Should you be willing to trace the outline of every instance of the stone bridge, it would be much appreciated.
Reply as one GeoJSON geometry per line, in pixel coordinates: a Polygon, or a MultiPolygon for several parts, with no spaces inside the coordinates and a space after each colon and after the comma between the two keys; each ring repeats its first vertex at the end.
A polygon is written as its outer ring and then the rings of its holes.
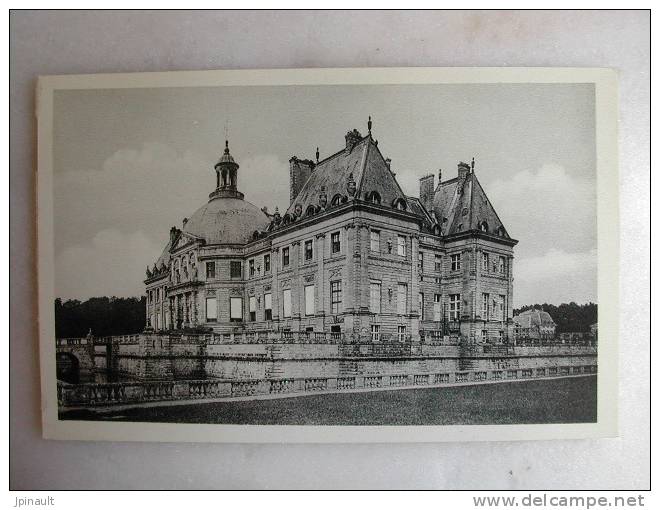
{"type": "Polygon", "coordinates": [[[93,338],[61,338],[56,340],[56,365],[57,379],[73,383],[79,382],[81,375],[91,374],[95,370],[94,353],[94,343],[93,338]]]}

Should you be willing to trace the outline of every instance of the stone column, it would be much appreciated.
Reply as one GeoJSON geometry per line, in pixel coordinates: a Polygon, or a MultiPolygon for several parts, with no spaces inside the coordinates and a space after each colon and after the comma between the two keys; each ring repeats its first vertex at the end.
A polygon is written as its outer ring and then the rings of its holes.
{"type": "Polygon", "coordinates": [[[361,313],[369,314],[369,301],[370,297],[369,292],[369,254],[370,228],[366,225],[359,225],[355,234],[359,237],[360,247],[359,272],[359,309],[361,313]]]}
{"type": "MultiPolygon", "coordinates": [[[[321,233],[316,235],[316,246],[317,268],[317,276],[316,289],[317,293],[316,308],[316,314],[323,317],[325,314],[325,301],[326,289],[324,268],[325,248],[325,241],[326,233],[321,233]]],[[[321,326],[323,326],[323,319],[321,319],[321,326]]]]}
{"type": "Polygon", "coordinates": [[[358,332],[356,330],[355,315],[356,307],[355,292],[356,288],[359,283],[355,281],[357,275],[355,267],[354,241],[353,236],[355,225],[351,223],[344,226],[342,231],[343,239],[343,252],[345,256],[345,267],[342,280],[342,293],[344,317],[344,325],[342,329],[348,339],[356,340],[358,332]]]}
{"type": "Polygon", "coordinates": [[[411,236],[411,283],[410,287],[411,291],[410,302],[410,312],[411,316],[410,323],[410,332],[413,341],[419,341],[420,337],[419,333],[420,321],[419,298],[420,287],[419,276],[418,258],[419,250],[419,234],[416,233],[411,236]]]}
{"type": "Polygon", "coordinates": [[[198,292],[194,290],[193,295],[193,325],[197,326],[199,321],[198,320],[198,292]]]}
{"type": "Polygon", "coordinates": [[[150,291],[148,289],[146,293],[145,314],[146,314],[145,327],[148,327],[150,324],[150,315],[149,294],[150,291]]]}
{"type": "Polygon", "coordinates": [[[303,286],[301,284],[299,270],[301,260],[300,251],[300,241],[294,241],[291,245],[291,254],[293,269],[291,281],[292,303],[292,319],[296,320],[299,330],[301,316],[304,315],[301,310],[302,310],[301,302],[304,298],[303,286]]]}
{"type": "Polygon", "coordinates": [[[279,248],[273,248],[271,251],[271,267],[272,281],[271,288],[272,310],[272,317],[274,322],[279,321],[279,292],[278,269],[281,262],[279,255],[279,248]]]}

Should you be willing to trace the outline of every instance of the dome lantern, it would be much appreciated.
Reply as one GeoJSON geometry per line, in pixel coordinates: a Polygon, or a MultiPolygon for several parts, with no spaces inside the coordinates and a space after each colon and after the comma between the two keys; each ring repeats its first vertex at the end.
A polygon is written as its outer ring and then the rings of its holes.
{"type": "Polygon", "coordinates": [[[234,197],[241,198],[244,196],[237,190],[238,165],[230,153],[228,145],[228,140],[225,140],[225,146],[224,153],[214,167],[216,174],[216,188],[214,192],[210,194],[210,198],[221,197],[234,197]]]}

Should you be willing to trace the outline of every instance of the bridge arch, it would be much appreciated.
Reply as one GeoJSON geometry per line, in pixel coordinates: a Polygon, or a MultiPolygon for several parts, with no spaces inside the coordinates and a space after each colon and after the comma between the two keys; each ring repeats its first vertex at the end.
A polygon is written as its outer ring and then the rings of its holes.
{"type": "Polygon", "coordinates": [[[69,383],[76,384],[80,382],[80,359],[71,352],[61,351],[56,353],[56,371],[57,379],[69,383]]]}

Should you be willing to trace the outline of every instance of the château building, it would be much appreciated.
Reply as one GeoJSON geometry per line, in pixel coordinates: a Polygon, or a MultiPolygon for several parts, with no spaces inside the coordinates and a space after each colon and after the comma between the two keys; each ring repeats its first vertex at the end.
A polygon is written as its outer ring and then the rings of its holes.
{"type": "Polygon", "coordinates": [[[545,340],[550,340],[555,338],[556,330],[556,324],[548,313],[540,309],[532,308],[521,313],[513,317],[514,329],[514,336],[517,338],[523,338],[545,340]]]}
{"type": "Polygon", "coordinates": [[[512,335],[513,248],[518,242],[510,237],[476,177],[474,165],[460,162],[455,177],[436,183],[434,174],[420,178],[420,197],[406,196],[397,182],[389,159],[385,159],[371,133],[371,119],[366,137],[354,129],[345,135],[345,147],[321,161],[317,150],[315,160],[290,158],[290,203],[282,215],[277,208],[273,214],[246,201],[238,188],[239,166],[226,143],[223,155],[215,166],[216,185],[207,202],[179,227],[172,227],[164,251],[146,273],[147,329],[156,331],[192,329],[223,333],[240,332],[309,332],[329,334],[346,341],[417,341],[422,337],[458,336],[467,341],[504,341],[512,335]]]}

